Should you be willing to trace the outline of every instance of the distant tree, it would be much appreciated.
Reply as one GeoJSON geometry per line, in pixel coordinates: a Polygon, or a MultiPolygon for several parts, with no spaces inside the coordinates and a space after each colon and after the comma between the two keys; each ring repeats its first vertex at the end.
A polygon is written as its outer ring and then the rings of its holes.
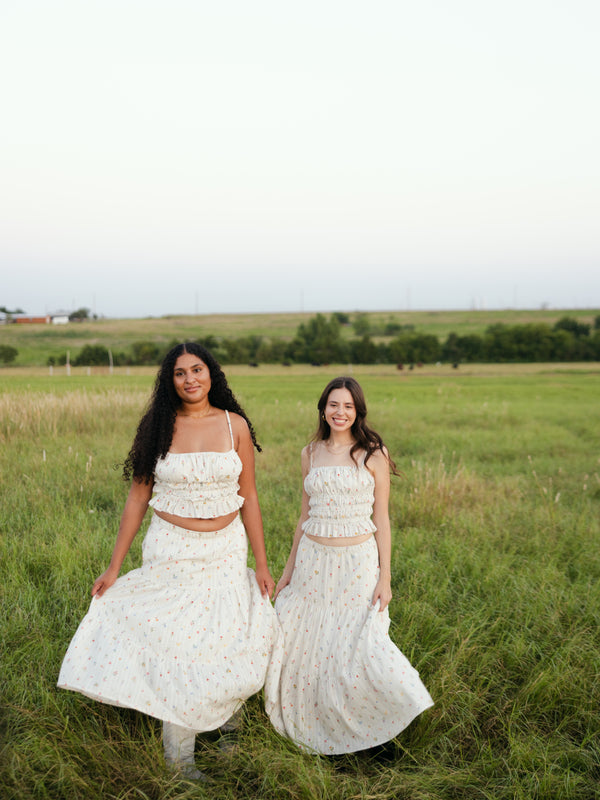
{"type": "Polygon", "coordinates": [[[359,313],[361,314],[357,314],[352,324],[353,330],[357,336],[363,336],[369,334],[371,330],[371,324],[368,315],[364,313],[359,313]]]}
{"type": "Polygon", "coordinates": [[[516,347],[514,343],[513,336],[510,326],[503,323],[497,323],[488,327],[484,334],[483,340],[484,360],[494,363],[510,362],[516,360],[516,347]]]}
{"type": "Polygon", "coordinates": [[[251,336],[240,337],[236,339],[225,339],[222,344],[225,353],[224,362],[232,364],[244,364],[257,361],[257,353],[261,345],[263,337],[259,335],[249,335],[251,336]]]}
{"type": "Polygon", "coordinates": [[[483,352],[483,340],[481,336],[476,334],[469,334],[464,336],[458,337],[458,345],[461,351],[461,360],[468,362],[476,362],[482,360],[483,352]]]}
{"type": "Polygon", "coordinates": [[[482,337],[475,334],[460,336],[453,332],[450,332],[442,346],[441,355],[441,360],[448,362],[472,362],[482,360],[483,346],[483,342],[482,337]]]}
{"type": "Polygon", "coordinates": [[[350,323],[350,315],[345,312],[334,312],[332,316],[342,325],[346,325],[350,323]]]}
{"type": "Polygon", "coordinates": [[[333,316],[329,319],[320,313],[306,322],[299,325],[295,338],[288,346],[286,352],[286,358],[301,363],[328,363],[345,361],[347,354],[347,345],[341,338],[339,321],[333,316]]]}
{"type": "Polygon", "coordinates": [[[2,312],[8,315],[20,314],[24,314],[25,313],[22,308],[18,308],[12,311],[7,308],[3,306],[0,306],[0,312],[2,312]]]}
{"type": "Polygon", "coordinates": [[[406,363],[412,360],[412,352],[410,346],[410,338],[405,335],[401,335],[394,338],[389,344],[387,348],[387,361],[390,363],[406,363]]]}
{"type": "Polygon", "coordinates": [[[462,350],[460,346],[459,339],[460,338],[455,332],[449,333],[445,342],[442,347],[442,351],[441,356],[442,360],[454,363],[462,361],[462,350]]]}
{"type": "Polygon", "coordinates": [[[600,330],[600,315],[597,315],[594,319],[594,330],[600,330]]]}
{"type": "Polygon", "coordinates": [[[362,338],[351,341],[349,345],[350,349],[350,358],[353,363],[360,364],[368,364],[377,363],[379,355],[378,347],[366,333],[362,338]]]}
{"type": "Polygon", "coordinates": [[[501,324],[491,326],[487,329],[483,338],[483,360],[490,362],[508,362],[583,361],[592,360],[595,356],[595,342],[589,335],[589,327],[567,317],[551,327],[545,323],[533,323],[509,326],[501,324]]]}
{"type": "Polygon", "coordinates": [[[69,321],[80,321],[87,320],[89,317],[90,309],[86,308],[81,308],[69,314],[69,321]]]}
{"type": "Polygon", "coordinates": [[[430,334],[418,334],[416,333],[410,336],[412,345],[414,349],[414,355],[412,360],[416,362],[421,362],[434,363],[441,359],[441,345],[438,338],[434,335],[430,334]]]}
{"type": "Polygon", "coordinates": [[[260,363],[280,363],[285,360],[288,343],[283,340],[277,339],[272,339],[270,340],[264,339],[256,352],[256,361],[260,363]]]}
{"type": "Polygon", "coordinates": [[[381,333],[385,336],[396,336],[401,334],[401,333],[414,331],[415,327],[413,324],[403,324],[390,318],[382,327],[381,333]]]}
{"type": "Polygon", "coordinates": [[[523,362],[543,362],[552,360],[554,343],[553,338],[553,330],[545,323],[531,323],[512,326],[511,330],[516,350],[515,355],[517,360],[523,362]]]}
{"type": "Polygon", "coordinates": [[[212,353],[220,347],[221,343],[217,337],[212,334],[207,334],[196,339],[196,342],[201,345],[207,349],[212,353]]]}
{"type": "Polygon", "coordinates": [[[577,338],[589,336],[591,327],[589,324],[581,323],[576,320],[576,319],[568,317],[563,317],[555,323],[554,328],[556,330],[564,330],[570,332],[577,338]]]}
{"type": "Polygon", "coordinates": [[[102,345],[85,345],[72,362],[74,366],[107,366],[109,363],[109,356],[108,349],[102,345]]]}
{"type": "Polygon", "coordinates": [[[11,346],[5,345],[0,345],[0,362],[7,364],[14,362],[18,354],[18,350],[11,346]]]}
{"type": "Polygon", "coordinates": [[[388,360],[392,363],[412,363],[423,362],[432,363],[440,360],[442,353],[442,347],[437,337],[431,334],[407,333],[403,333],[392,340],[388,346],[388,360]]]}
{"type": "Polygon", "coordinates": [[[395,336],[402,332],[404,326],[400,323],[392,321],[388,321],[384,327],[384,336],[395,336]]]}
{"type": "Polygon", "coordinates": [[[149,341],[139,341],[132,343],[131,348],[132,354],[131,363],[138,365],[153,365],[158,363],[160,359],[160,348],[155,342],[149,341]]]}

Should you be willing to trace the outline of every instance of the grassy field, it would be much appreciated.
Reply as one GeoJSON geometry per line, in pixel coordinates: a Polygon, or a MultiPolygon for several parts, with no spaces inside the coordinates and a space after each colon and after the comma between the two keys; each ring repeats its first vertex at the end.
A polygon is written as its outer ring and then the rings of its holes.
{"type": "MultiPolygon", "coordinates": [[[[180,798],[327,800],[588,800],[599,796],[600,770],[600,551],[598,547],[600,492],[598,397],[600,364],[425,369],[403,374],[389,367],[353,368],[366,391],[371,422],[382,433],[403,474],[393,481],[391,512],[394,531],[392,637],[420,672],[436,703],[396,739],[385,760],[362,754],[334,759],[304,755],[270,728],[258,696],[247,703],[238,752],[222,754],[209,736],[198,741],[197,763],[212,779],[212,784],[195,786],[168,774],[162,759],[159,722],[136,712],[109,707],[54,687],[64,651],[88,605],[91,582],[107,565],[127,489],[114,466],[123,460],[153,380],[153,370],[62,374],[20,369],[0,371],[0,550],[1,648],[0,795],[8,799],[107,798],[118,800],[180,798]]],[[[236,368],[226,369],[233,387],[254,423],[265,452],[257,457],[257,475],[271,569],[278,577],[286,559],[300,504],[299,452],[316,424],[316,400],[327,380],[347,368],[236,368]]],[[[140,564],[141,534],[125,562],[124,570],[140,564]]]]}
{"type": "MultiPolygon", "coordinates": [[[[63,326],[24,324],[0,325],[0,344],[15,347],[19,353],[16,364],[20,366],[41,366],[46,364],[49,356],[57,358],[69,350],[72,359],[84,345],[101,344],[115,352],[127,351],[134,341],[151,341],[164,346],[174,340],[181,341],[213,335],[218,337],[235,338],[250,335],[259,335],[269,338],[292,340],[299,324],[313,317],[315,313],[288,313],[284,314],[248,314],[181,316],[168,316],[157,318],[118,320],[103,319],[63,326]]],[[[391,321],[401,325],[413,325],[418,332],[436,335],[443,341],[451,331],[463,335],[474,333],[481,334],[490,325],[502,322],[509,325],[542,322],[552,325],[563,316],[569,316],[583,323],[593,325],[595,317],[600,314],[600,309],[579,309],[573,310],[542,309],[536,310],[456,311],[388,311],[367,313],[367,317],[375,332],[391,321]]],[[[351,324],[343,327],[343,334],[348,338],[355,335],[351,324]]],[[[353,312],[348,315],[354,320],[358,312],[353,312]]],[[[377,340],[386,340],[377,335],[377,340]]]]}

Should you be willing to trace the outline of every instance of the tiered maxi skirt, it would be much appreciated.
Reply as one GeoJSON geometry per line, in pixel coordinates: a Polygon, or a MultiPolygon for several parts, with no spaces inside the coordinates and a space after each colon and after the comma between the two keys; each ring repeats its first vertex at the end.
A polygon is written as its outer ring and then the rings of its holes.
{"type": "Polygon", "coordinates": [[[247,698],[262,688],[270,660],[277,666],[282,642],[276,614],[268,598],[262,598],[253,570],[247,567],[247,536],[240,517],[220,531],[198,533],[164,522],[155,514],[143,542],[143,565],[119,578],[100,598],[94,598],[69,647],[60,670],[58,686],[81,693],[102,702],[136,709],[157,718],[198,731],[212,730],[223,724],[247,698]]]}
{"type": "Polygon", "coordinates": [[[276,608],[285,639],[280,679],[275,686],[269,680],[265,692],[267,712],[275,728],[298,743],[303,750],[325,754],[339,754],[366,749],[391,740],[433,702],[419,675],[388,635],[390,622],[388,610],[379,613],[379,604],[372,606],[372,597],[379,576],[377,544],[373,537],[358,545],[340,547],[321,544],[304,536],[300,542],[291,582],[277,597],[276,608]]]}

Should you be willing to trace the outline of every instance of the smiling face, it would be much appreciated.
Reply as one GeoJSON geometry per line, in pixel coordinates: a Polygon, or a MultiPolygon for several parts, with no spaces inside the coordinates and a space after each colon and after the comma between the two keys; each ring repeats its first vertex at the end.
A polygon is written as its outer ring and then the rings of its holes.
{"type": "Polygon", "coordinates": [[[351,392],[345,388],[332,389],[328,396],[324,410],[325,419],[333,433],[338,433],[349,432],[356,419],[356,411],[354,401],[351,392]]]}
{"type": "Polygon", "coordinates": [[[209,368],[201,358],[189,353],[184,353],[176,359],[173,375],[173,382],[176,393],[185,404],[204,404],[208,402],[208,395],[212,384],[209,368]]]}

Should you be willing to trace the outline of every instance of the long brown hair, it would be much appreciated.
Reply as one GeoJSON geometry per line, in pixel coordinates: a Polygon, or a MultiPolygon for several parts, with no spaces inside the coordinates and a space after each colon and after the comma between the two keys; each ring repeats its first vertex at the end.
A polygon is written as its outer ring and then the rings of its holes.
{"type": "Polygon", "coordinates": [[[387,451],[380,435],[367,424],[367,407],[363,391],[359,383],[354,378],[347,376],[341,376],[330,381],[322,392],[317,405],[319,413],[319,425],[311,441],[326,441],[330,438],[331,430],[324,413],[330,393],[336,389],[347,389],[350,393],[354,403],[356,418],[351,428],[351,432],[355,442],[350,451],[351,458],[356,464],[356,452],[363,450],[367,453],[364,460],[365,466],[369,458],[379,449],[385,454],[389,464],[390,470],[394,475],[398,475],[397,467],[387,451]]]}
{"type": "Polygon", "coordinates": [[[252,424],[230,389],[225,376],[218,362],[206,348],[194,342],[186,342],[175,346],[167,353],[160,367],[147,409],[139,423],[132,447],[123,466],[123,477],[127,480],[135,478],[146,483],[151,482],[158,457],[165,456],[171,444],[177,411],[182,404],[174,388],[173,378],[175,363],[180,355],[188,353],[200,358],[208,367],[211,379],[211,388],[208,395],[209,403],[214,407],[237,413],[246,420],[254,446],[261,452],[252,424]]]}

